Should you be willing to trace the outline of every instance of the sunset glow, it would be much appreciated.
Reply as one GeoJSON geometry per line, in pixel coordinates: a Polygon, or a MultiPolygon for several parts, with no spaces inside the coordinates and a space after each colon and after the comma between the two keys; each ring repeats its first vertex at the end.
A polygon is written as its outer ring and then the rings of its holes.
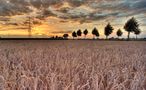
{"type": "MultiPolygon", "coordinates": [[[[57,36],[55,35],[61,36],[65,33],[71,34],[73,31],[77,31],[79,29],[83,30],[88,29],[90,33],[95,26],[99,31],[101,35],[100,38],[104,38],[104,28],[107,24],[109,21],[114,28],[114,32],[115,32],[120,28],[124,33],[128,33],[123,29],[123,27],[125,23],[129,18],[134,17],[137,19],[140,24],[140,28],[142,31],[142,35],[141,33],[140,37],[145,37],[146,33],[145,29],[146,27],[146,20],[145,22],[146,14],[145,12],[146,8],[146,1],[144,0],[69,0],[37,0],[35,1],[31,0],[27,0],[23,1],[19,0],[0,0],[0,33],[1,37],[22,36],[28,36],[28,23],[25,23],[28,21],[28,17],[31,17],[32,32],[32,36],[36,37],[39,36],[46,37],[57,36]]],[[[113,33],[110,37],[115,37],[117,33],[113,33]]],[[[89,38],[92,35],[88,35],[89,38]]],[[[124,37],[128,34],[123,34],[126,35],[122,37],[124,37]]]]}

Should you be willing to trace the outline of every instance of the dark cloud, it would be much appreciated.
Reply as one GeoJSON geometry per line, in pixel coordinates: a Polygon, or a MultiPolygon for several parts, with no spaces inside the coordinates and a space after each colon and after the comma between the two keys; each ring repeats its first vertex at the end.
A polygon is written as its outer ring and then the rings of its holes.
{"type": "Polygon", "coordinates": [[[65,20],[60,20],[59,22],[64,23],[69,22],[65,20]]]}
{"type": "Polygon", "coordinates": [[[0,27],[1,31],[6,31],[19,30],[28,30],[28,27],[12,27],[8,29],[9,28],[4,28],[7,26],[3,26],[1,29],[0,27]]]}
{"type": "Polygon", "coordinates": [[[0,17],[0,21],[2,21],[6,22],[10,21],[10,18],[8,17],[0,17]]]}
{"type": "Polygon", "coordinates": [[[10,2],[8,3],[14,3],[12,4],[19,5],[17,4],[22,5],[24,6],[25,5],[26,6],[30,5],[30,4],[29,0],[6,0],[10,2]]]}
{"type": "Polygon", "coordinates": [[[29,17],[26,21],[22,22],[23,27],[24,26],[29,25],[29,23],[33,24],[31,25],[42,25],[42,21],[40,19],[36,18],[31,18],[30,22],[29,20],[29,17]]]}
{"type": "Polygon", "coordinates": [[[146,9],[146,1],[145,0],[142,0],[138,1],[131,6],[135,9],[146,9]]]}
{"type": "Polygon", "coordinates": [[[93,19],[91,20],[98,20],[105,19],[109,17],[115,17],[119,15],[119,12],[106,13],[102,12],[103,13],[97,13],[99,12],[91,14],[91,16],[89,16],[93,19]]]}
{"type": "Polygon", "coordinates": [[[11,1],[9,2],[17,5],[19,5],[17,4],[21,5],[25,6],[23,5],[28,6],[32,6],[36,8],[41,8],[45,7],[46,8],[50,6],[51,5],[57,4],[62,2],[62,0],[9,0],[7,1],[11,1]]]}
{"type": "Polygon", "coordinates": [[[39,20],[34,20],[32,23],[35,25],[41,25],[43,23],[39,20]]]}
{"type": "Polygon", "coordinates": [[[71,8],[67,7],[63,7],[65,8],[61,8],[60,10],[56,10],[63,13],[67,13],[71,8]]]}
{"type": "Polygon", "coordinates": [[[26,27],[18,27],[14,29],[18,30],[16,29],[23,30],[28,30],[30,28],[26,27]]]}
{"type": "Polygon", "coordinates": [[[112,17],[124,17],[136,15],[141,13],[145,14],[146,12],[146,1],[144,0],[0,0],[0,16],[9,16],[22,14],[31,12],[33,11],[30,7],[36,8],[37,9],[41,11],[36,17],[42,20],[47,17],[52,16],[57,17],[63,19],[69,19],[81,22],[81,23],[85,22],[89,22],[91,20],[103,20],[112,17]],[[69,7],[63,7],[61,6],[65,3],[63,2],[69,2],[67,3],[71,6],[69,7]],[[54,9],[48,9],[51,7],[56,8],[54,9]],[[81,7],[84,6],[86,7],[81,7]],[[84,8],[87,7],[89,8],[84,8]],[[88,10],[91,9],[93,10],[88,10]]]}
{"type": "Polygon", "coordinates": [[[0,1],[0,16],[6,16],[19,15],[19,14],[31,12],[31,10],[27,7],[26,6],[17,4],[17,5],[6,0],[7,1],[1,0],[0,1]]]}
{"type": "Polygon", "coordinates": [[[50,16],[56,16],[54,13],[49,10],[45,9],[43,11],[42,9],[42,14],[41,15],[45,17],[50,16]]]}
{"type": "Polygon", "coordinates": [[[89,0],[67,0],[71,6],[76,7],[80,6],[84,4],[87,4],[89,0]]]}
{"type": "Polygon", "coordinates": [[[2,25],[6,25],[19,26],[20,24],[21,23],[12,22],[8,21],[10,22],[6,22],[2,25]]]}
{"type": "Polygon", "coordinates": [[[43,8],[47,8],[52,5],[59,4],[57,3],[62,3],[61,0],[0,0],[0,16],[6,16],[17,15],[25,13],[28,13],[34,11],[29,7],[33,7],[39,9],[43,8]]]}
{"type": "Polygon", "coordinates": [[[38,15],[37,14],[36,18],[42,20],[46,20],[44,19],[48,17],[49,16],[54,16],[54,17],[58,16],[51,11],[47,9],[43,9],[42,11],[37,13],[38,15]]]}

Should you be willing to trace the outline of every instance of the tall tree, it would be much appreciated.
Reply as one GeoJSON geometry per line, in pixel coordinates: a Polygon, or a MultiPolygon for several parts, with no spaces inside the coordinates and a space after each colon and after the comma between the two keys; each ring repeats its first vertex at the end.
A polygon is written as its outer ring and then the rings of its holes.
{"type": "Polygon", "coordinates": [[[84,33],[86,39],[87,33],[88,35],[88,30],[86,28],[83,33],[84,33]]]}
{"type": "Polygon", "coordinates": [[[117,36],[120,37],[124,34],[123,33],[120,29],[117,31],[117,36]]]}
{"type": "Polygon", "coordinates": [[[105,28],[104,34],[105,34],[107,40],[108,38],[108,37],[111,33],[112,35],[113,30],[114,30],[112,26],[110,24],[109,22],[105,28]]]}
{"type": "Polygon", "coordinates": [[[74,31],[72,34],[73,40],[76,36],[77,38],[77,33],[74,31]]]}
{"type": "Polygon", "coordinates": [[[97,28],[95,28],[92,30],[93,38],[94,40],[95,36],[97,37],[101,36],[100,35],[97,29],[97,28]]]}
{"type": "Polygon", "coordinates": [[[139,29],[135,31],[134,32],[135,36],[136,34],[136,38],[137,40],[137,36],[141,33],[141,30],[139,29]]]}
{"type": "Polygon", "coordinates": [[[80,36],[78,37],[82,36],[82,31],[79,29],[77,32],[77,36],[80,36]]]}
{"type": "Polygon", "coordinates": [[[125,31],[129,32],[128,33],[127,39],[129,40],[130,38],[130,33],[134,32],[139,30],[139,25],[137,21],[133,16],[132,18],[128,20],[124,26],[125,31]]]}

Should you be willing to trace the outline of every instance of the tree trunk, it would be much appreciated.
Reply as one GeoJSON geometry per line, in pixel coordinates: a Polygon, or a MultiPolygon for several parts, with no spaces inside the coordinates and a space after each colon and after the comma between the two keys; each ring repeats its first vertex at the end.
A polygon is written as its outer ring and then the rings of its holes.
{"type": "Polygon", "coordinates": [[[136,41],[137,39],[137,34],[136,36],[136,41]]]}
{"type": "Polygon", "coordinates": [[[108,36],[106,36],[106,39],[108,39],[108,36]]]}
{"type": "Polygon", "coordinates": [[[130,32],[128,32],[128,41],[130,38],[130,32]]]}

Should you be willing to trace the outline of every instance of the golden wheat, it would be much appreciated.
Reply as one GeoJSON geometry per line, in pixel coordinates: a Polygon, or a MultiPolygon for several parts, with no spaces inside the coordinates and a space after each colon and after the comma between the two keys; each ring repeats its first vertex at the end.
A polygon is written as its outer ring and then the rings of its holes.
{"type": "Polygon", "coordinates": [[[0,90],[146,90],[146,42],[139,42],[133,41],[129,42],[123,41],[80,41],[72,40],[74,41],[0,41],[0,90]]]}

